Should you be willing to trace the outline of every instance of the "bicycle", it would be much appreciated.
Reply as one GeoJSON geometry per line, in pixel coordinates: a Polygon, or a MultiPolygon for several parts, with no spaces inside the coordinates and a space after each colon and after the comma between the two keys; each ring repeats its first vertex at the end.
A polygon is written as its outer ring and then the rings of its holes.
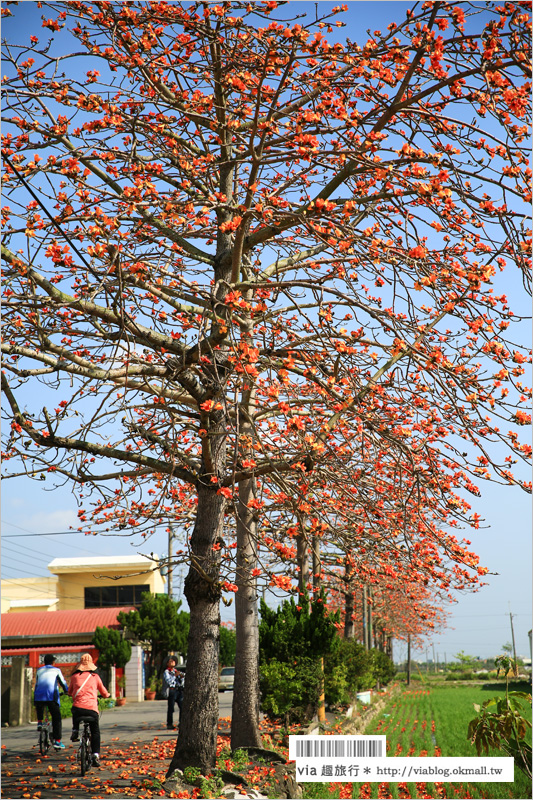
{"type": "Polygon", "coordinates": [[[80,745],[78,751],[77,757],[80,763],[80,768],[82,777],[86,774],[92,763],[92,746],[90,726],[91,721],[93,721],[91,717],[81,717],[79,720],[80,725],[84,726],[80,730],[80,745]]]}
{"type": "Polygon", "coordinates": [[[39,733],[39,751],[42,756],[46,755],[52,743],[51,728],[51,721],[48,709],[44,710],[42,725],[39,733]]]}

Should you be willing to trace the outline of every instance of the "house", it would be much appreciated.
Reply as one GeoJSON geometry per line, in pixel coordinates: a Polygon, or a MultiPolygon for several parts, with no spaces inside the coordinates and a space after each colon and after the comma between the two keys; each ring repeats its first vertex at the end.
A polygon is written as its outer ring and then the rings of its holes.
{"type": "MultiPolygon", "coordinates": [[[[23,657],[25,665],[35,670],[42,665],[46,652],[56,655],[56,663],[68,679],[83,652],[90,652],[96,660],[99,652],[91,644],[96,627],[119,628],[117,614],[140,606],[142,594],[146,592],[156,594],[164,592],[165,585],[156,555],[153,560],[140,555],[78,558],[56,558],[47,566],[52,576],[40,578],[21,578],[2,582],[2,611],[1,618],[2,638],[1,659],[3,668],[11,667],[13,656],[23,657]]],[[[141,647],[136,646],[126,670],[127,695],[142,700],[143,675],[141,647]]]]}
{"type": "Polygon", "coordinates": [[[52,613],[45,611],[28,611],[16,614],[10,613],[1,615],[2,637],[2,666],[10,666],[13,656],[24,656],[26,665],[35,669],[44,664],[44,656],[48,653],[53,653],[56,657],[56,666],[61,667],[66,666],[66,675],[80,659],[81,653],[90,652],[96,660],[98,652],[91,643],[97,627],[120,628],[116,615],[121,611],[130,611],[132,606],[121,608],[105,608],[59,611],[52,613]]]}
{"type": "Polygon", "coordinates": [[[142,593],[148,591],[154,594],[165,592],[165,580],[160,573],[158,557],[153,555],[153,560],[140,555],[76,558],[55,558],[48,566],[51,576],[36,578],[21,578],[1,581],[1,613],[77,610],[87,608],[140,606],[142,593]]]}

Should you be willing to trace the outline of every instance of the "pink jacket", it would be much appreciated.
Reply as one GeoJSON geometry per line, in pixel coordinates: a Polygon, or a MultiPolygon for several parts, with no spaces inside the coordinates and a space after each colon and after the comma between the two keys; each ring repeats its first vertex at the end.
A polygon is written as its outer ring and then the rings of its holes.
{"type": "Polygon", "coordinates": [[[73,699],[73,706],[84,709],[98,711],[98,693],[106,698],[110,696],[109,692],[105,688],[100,678],[97,674],[89,672],[76,672],[71,676],[68,693],[73,699]]]}

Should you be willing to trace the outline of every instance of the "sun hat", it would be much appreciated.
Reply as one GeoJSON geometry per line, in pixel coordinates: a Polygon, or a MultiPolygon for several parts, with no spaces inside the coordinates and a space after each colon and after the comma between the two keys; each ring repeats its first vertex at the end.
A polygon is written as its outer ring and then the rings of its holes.
{"type": "Polygon", "coordinates": [[[92,657],[89,653],[84,653],[81,657],[80,661],[76,668],[77,671],[94,671],[98,668],[94,663],[92,657]]]}

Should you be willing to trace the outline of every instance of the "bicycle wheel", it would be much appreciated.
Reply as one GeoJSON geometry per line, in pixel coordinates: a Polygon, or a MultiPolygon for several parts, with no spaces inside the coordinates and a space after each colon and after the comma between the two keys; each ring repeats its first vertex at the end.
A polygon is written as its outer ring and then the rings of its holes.
{"type": "Polygon", "coordinates": [[[50,740],[49,733],[47,727],[43,726],[39,733],[39,747],[41,755],[46,755],[50,746],[50,740]]]}
{"type": "Polygon", "coordinates": [[[90,767],[91,763],[91,753],[90,740],[86,735],[82,735],[82,738],[80,746],[80,759],[81,775],[84,776],[90,767]]]}

